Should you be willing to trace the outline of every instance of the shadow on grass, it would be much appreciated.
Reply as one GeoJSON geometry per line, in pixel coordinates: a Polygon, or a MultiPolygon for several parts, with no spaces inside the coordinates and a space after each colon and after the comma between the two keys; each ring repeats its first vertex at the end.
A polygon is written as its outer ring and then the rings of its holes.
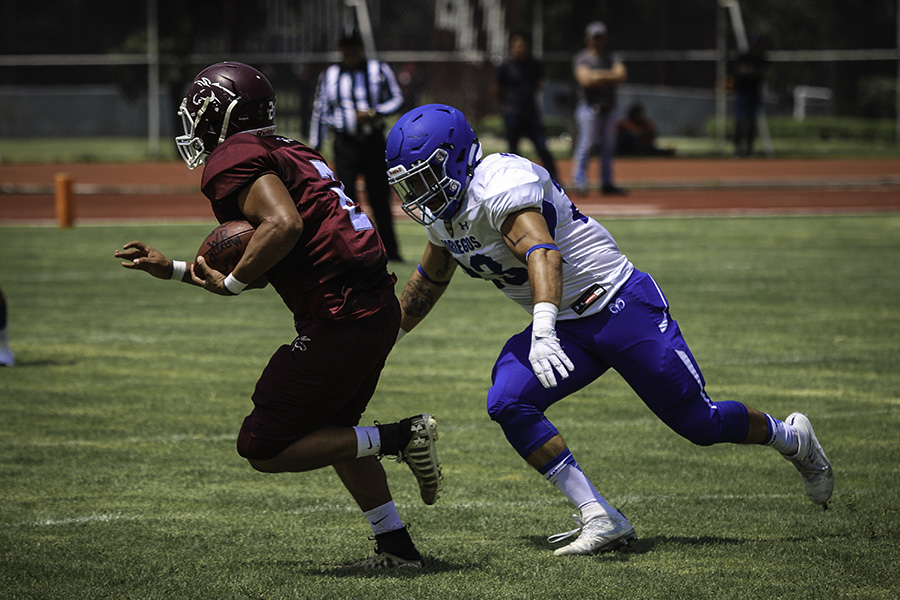
{"type": "MultiPolygon", "coordinates": [[[[607,560],[627,560],[630,555],[645,554],[655,550],[660,546],[667,545],[708,546],[733,545],[747,543],[744,539],[713,536],[699,536],[695,537],[681,536],[657,536],[646,538],[639,538],[625,547],[612,551],[598,554],[597,557],[603,557],[607,560]]],[[[545,537],[537,536],[529,536],[524,538],[525,542],[536,548],[546,550],[553,550],[565,544],[551,546],[545,537]]]]}
{"type": "Polygon", "coordinates": [[[17,355],[15,364],[11,369],[18,369],[34,367],[45,367],[68,366],[76,365],[78,361],[74,359],[54,359],[50,358],[34,359],[25,360],[17,355]]]}
{"type": "Polygon", "coordinates": [[[426,556],[424,567],[420,569],[404,568],[385,569],[383,570],[354,568],[338,564],[324,564],[307,561],[276,560],[272,561],[262,561],[267,566],[299,571],[305,575],[321,575],[334,577],[370,578],[375,577],[408,578],[435,573],[469,571],[481,569],[481,565],[475,563],[467,564],[452,562],[436,558],[430,558],[426,556]]]}

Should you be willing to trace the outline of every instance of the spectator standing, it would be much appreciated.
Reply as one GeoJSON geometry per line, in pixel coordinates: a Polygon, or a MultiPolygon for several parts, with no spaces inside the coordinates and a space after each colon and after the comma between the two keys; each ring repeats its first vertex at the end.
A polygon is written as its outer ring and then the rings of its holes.
{"type": "Polygon", "coordinates": [[[738,55],[733,66],[732,84],[735,95],[735,124],[734,139],[736,156],[752,156],[757,130],[757,121],[762,99],[762,91],[770,68],[766,53],[758,36],[751,36],[748,41],[749,45],[746,51],[738,55]]]}
{"type": "Polygon", "coordinates": [[[547,147],[545,131],[542,122],[542,118],[536,97],[541,88],[542,76],[542,67],[539,61],[533,57],[530,37],[525,32],[513,32],[509,39],[509,54],[496,69],[493,86],[493,93],[497,101],[501,104],[508,150],[510,153],[517,154],[520,140],[525,137],[531,141],[543,165],[554,180],[558,180],[555,161],[547,147]]]}
{"type": "Polygon", "coordinates": [[[334,134],[333,151],[333,161],[337,178],[345,184],[347,193],[356,201],[356,182],[360,174],[364,177],[368,200],[379,233],[385,246],[390,261],[402,261],[394,230],[391,206],[391,191],[385,175],[385,126],[383,118],[399,110],[403,104],[403,95],[393,70],[386,63],[366,58],[362,37],[358,30],[351,28],[342,30],[338,43],[340,62],[329,66],[320,76],[311,120],[310,145],[317,150],[321,149],[328,128],[334,134]]]}
{"type": "Polygon", "coordinates": [[[622,195],[628,192],[614,184],[613,171],[613,162],[616,146],[617,124],[619,117],[617,102],[617,86],[627,80],[627,69],[618,53],[610,54],[607,49],[607,27],[603,22],[595,21],[587,25],[585,33],[586,48],[576,54],[573,60],[573,69],[578,91],[578,100],[576,108],[577,136],[575,151],[575,163],[574,184],[578,193],[584,193],[587,186],[587,167],[592,150],[599,144],[601,151],[601,189],[604,194],[622,195]]]}

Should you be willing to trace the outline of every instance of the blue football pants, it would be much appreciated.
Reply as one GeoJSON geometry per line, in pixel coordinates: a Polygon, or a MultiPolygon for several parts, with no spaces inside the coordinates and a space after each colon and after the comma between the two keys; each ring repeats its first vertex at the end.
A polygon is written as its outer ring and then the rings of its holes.
{"type": "Polygon", "coordinates": [[[499,423],[512,446],[524,459],[559,432],[543,414],[548,407],[591,383],[611,368],[618,372],[651,410],[670,428],[695,444],[704,445],[726,442],[740,443],[745,440],[748,430],[747,408],[739,402],[714,402],[707,396],[703,376],[682,335],[678,323],[670,316],[668,304],[662,292],[650,275],[636,271],[603,310],[589,317],[557,321],[556,328],[562,347],[576,367],[566,380],[557,375],[558,387],[545,389],[534,374],[528,359],[531,343],[531,326],[508,340],[494,367],[486,406],[491,418],[499,423]]]}

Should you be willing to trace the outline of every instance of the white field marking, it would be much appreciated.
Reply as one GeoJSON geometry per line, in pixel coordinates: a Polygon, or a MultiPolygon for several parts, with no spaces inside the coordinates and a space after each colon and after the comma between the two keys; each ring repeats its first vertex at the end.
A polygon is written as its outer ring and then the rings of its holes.
{"type": "MultiPolygon", "coordinates": [[[[79,517],[59,518],[47,518],[10,525],[16,527],[35,527],[67,525],[85,523],[104,523],[118,521],[146,521],[179,519],[183,520],[196,519],[201,519],[211,514],[206,511],[202,513],[193,513],[164,516],[149,517],[136,515],[128,516],[120,514],[104,514],[79,517]]],[[[446,508],[453,509],[463,509],[520,508],[543,505],[560,504],[564,501],[559,498],[544,498],[530,501],[516,501],[502,502],[486,501],[447,503],[446,508]]],[[[347,513],[357,513],[360,509],[354,504],[321,504],[282,511],[278,514],[293,515],[298,515],[342,512],[347,513]]]]}
{"type": "Polygon", "coordinates": [[[120,514],[111,515],[109,514],[103,514],[84,517],[79,517],[59,519],[44,519],[28,523],[24,523],[20,525],[42,526],[67,525],[81,523],[98,523],[116,521],[130,521],[145,520],[141,517],[137,516],[124,516],[120,514]]]}
{"type": "MultiPolygon", "coordinates": [[[[794,492],[746,494],[688,494],[626,495],[606,498],[612,505],[624,509],[630,504],[669,502],[682,500],[697,501],[712,501],[779,500],[805,497],[799,484],[794,492]]],[[[103,523],[121,521],[201,520],[211,515],[210,510],[199,513],[192,513],[149,517],[135,515],[109,514],[53,519],[49,518],[7,525],[9,527],[36,527],[66,525],[84,523],[103,523]]],[[[441,503],[444,508],[451,510],[530,508],[528,507],[559,505],[569,511],[574,510],[563,498],[554,497],[522,501],[478,501],[441,503]]],[[[324,504],[275,512],[269,511],[269,514],[297,515],[341,512],[348,513],[356,513],[360,511],[356,505],[346,504],[324,504]]],[[[851,497],[874,494],[876,490],[868,489],[857,489],[852,492],[851,497]]],[[[415,512],[422,507],[410,506],[404,510],[415,512]]]]}
{"type": "Polygon", "coordinates": [[[730,358],[715,360],[706,360],[705,363],[724,365],[728,366],[741,365],[766,365],[789,364],[811,364],[829,361],[840,361],[842,357],[838,355],[797,355],[770,357],[762,357],[731,359],[730,358]]]}

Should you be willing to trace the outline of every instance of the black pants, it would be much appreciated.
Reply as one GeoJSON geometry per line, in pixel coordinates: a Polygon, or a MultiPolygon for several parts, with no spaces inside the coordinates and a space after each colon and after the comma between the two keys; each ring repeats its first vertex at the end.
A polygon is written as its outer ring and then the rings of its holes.
{"type": "Polygon", "coordinates": [[[363,174],[367,196],[376,227],[382,239],[389,259],[399,260],[400,256],[393,225],[393,217],[391,209],[391,196],[392,192],[387,179],[385,153],[386,146],[383,132],[379,131],[367,136],[350,136],[337,133],[334,140],[334,164],[337,177],[344,184],[346,193],[357,202],[356,183],[358,176],[363,174]]]}
{"type": "Polygon", "coordinates": [[[529,139],[533,144],[542,164],[554,180],[558,181],[555,161],[547,146],[545,133],[540,114],[514,113],[504,113],[504,120],[508,149],[510,153],[518,154],[519,142],[522,137],[529,139]]]}
{"type": "Polygon", "coordinates": [[[757,131],[757,120],[761,102],[761,95],[754,93],[738,92],[735,99],[735,130],[734,134],[735,154],[747,156],[752,155],[757,131]]]}

